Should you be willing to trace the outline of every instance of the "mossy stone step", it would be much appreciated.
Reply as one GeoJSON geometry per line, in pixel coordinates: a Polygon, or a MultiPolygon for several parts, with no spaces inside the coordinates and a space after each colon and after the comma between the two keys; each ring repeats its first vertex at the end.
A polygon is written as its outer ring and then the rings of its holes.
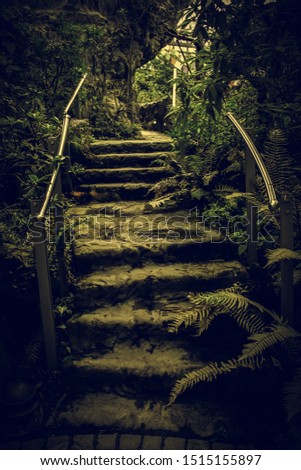
{"type": "Polygon", "coordinates": [[[87,169],[78,174],[79,180],[85,183],[116,183],[123,182],[134,183],[145,182],[147,183],[152,182],[156,182],[161,179],[169,177],[173,174],[169,169],[162,167],[137,168],[129,167],[113,169],[112,168],[102,169],[87,169]]]}
{"type": "Polygon", "coordinates": [[[115,237],[111,239],[98,239],[94,238],[88,239],[83,234],[83,239],[79,238],[74,242],[73,249],[73,258],[75,273],[81,275],[97,270],[101,267],[108,266],[126,264],[134,266],[149,261],[153,261],[160,264],[168,262],[182,262],[201,261],[218,259],[229,260],[235,253],[237,246],[229,242],[217,243],[220,239],[219,234],[214,232],[209,236],[205,233],[203,237],[190,234],[189,238],[178,239],[168,238],[165,233],[160,234],[155,233],[154,237],[147,241],[142,241],[144,237],[127,234],[125,239],[116,239],[115,237]],[[158,239],[159,235],[163,238],[158,239]]]}
{"type": "Polygon", "coordinates": [[[79,191],[88,193],[92,198],[102,202],[109,201],[127,200],[148,199],[147,195],[149,191],[153,185],[149,183],[110,183],[102,184],[99,183],[95,184],[81,184],[79,187],[79,191]]]}
{"type": "Polygon", "coordinates": [[[165,161],[176,156],[174,152],[153,152],[145,153],[137,152],[135,153],[126,153],[96,154],[92,154],[84,159],[85,166],[91,168],[116,168],[129,167],[133,166],[137,168],[138,167],[151,167],[156,164],[156,161],[165,161]]]}
{"type": "Polygon", "coordinates": [[[245,268],[237,261],[211,261],[213,262],[193,263],[166,263],[161,265],[148,262],[142,267],[133,267],[129,265],[125,265],[108,268],[104,268],[101,270],[85,276],[79,279],[76,290],[77,305],[80,307],[86,307],[101,306],[110,301],[117,303],[125,300],[131,297],[148,299],[160,292],[185,291],[214,289],[228,286],[237,281],[243,281],[247,279],[247,274],[245,268]]]}
{"type": "Polygon", "coordinates": [[[129,342],[136,343],[143,338],[156,337],[161,339],[165,337],[171,336],[167,328],[169,323],[175,314],[187,311],[191,308],[191,304],[186,300],[182,301],[165,298],[156,303],[153,308],[148,309],[144,303],[140,304],[132,300],[115,305],[108,305],[90,312],[80,314],[71,318],[67,323],[67,330],[73,350],[79,352],[100,349],[110,348],[112,343],[120,343],[129,342]]]}
{"type": "Polygon", "coordinates": [[[65,368],[66,376],[72,376],[73,381],[79,382],[79,386],[87,390],[87,386],[96,386],[99,391],[109,389],[113,390],[116,385],[121,383],[125,386],[130,388],[137,393],[144,393],[151,390],[168,390],[172,387],[176,380],[189,371],[201,368],[205,363],[199,358],[192,357],[191,351],[183,346],[180,341],[174,340],[151,340],[141,339],[137,344],[129,343],[115,343],[112,338],[111,350],[107,350],[102,353],[98,351],[85,355],[81,354],[78,359],[73,359],[65,368]]]}
{"type": "Polygon", "coordinates": [[[145,201],[138,200],[126,201],[114,201],[100,202],[96,201],[91,201],[83,205],[77,205],[69,208],[67,212],[68,216],[73,219],[78,218],[83,218],[83,219],[87,216],[97,216],[101,214],[108,216],[112,215],[114,216],[118,215],[127,216],[135,216],[143,213],[145,206],[145,201]]]}
{"type": "Polygon", "coordinates": [[[163,152],[172,150],[172,140],[165,138],[167,139],[155,141],[139,139],[135,140],[99,140],[94,142],[90,144],[90,150],[95,154],[123,153],[131,153],[138,152],[136,153],[153,152],[163,152]]]}
{"type": "Polygon", "coordinates": [[[52,419],[50,425],[59,428],[81,428],[94,427],[101,430],[127,431],[146,434],[148,433],[182,435],[184,430],[185,435],[199,436],[205,439],[216,438],[223,428],[228,428],[228,417],[218,404],[213,405],[204,400],[199,399],[191,403],[176,403],[169,407],[165,407],[167,403],[166,397],[162,398],[158,397],[146,399],[140,396],[129,398],[112,393],[94,393],[90,392],[68,400],[64,403],[61,408],[52,419]]]}

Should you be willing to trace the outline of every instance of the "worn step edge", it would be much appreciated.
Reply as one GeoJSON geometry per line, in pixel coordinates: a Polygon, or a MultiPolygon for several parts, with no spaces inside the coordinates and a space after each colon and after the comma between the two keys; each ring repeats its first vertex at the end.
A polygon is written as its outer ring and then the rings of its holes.
{"type": "Polygon", "coordinates": [[[151,168],[155,165],[157,160],[164,161],[175,158],[175,152],[151,152],[149,153],[142,153],[114,154],[116,153],[108,154],[91,154],[85,157],[83,156],[77,156],[76,159],[82,162],[88,168],[99,168],[103,169],[108,168],[114,168],[116,169],[130,166],[134,166],[137,168],[144,167],[151,168]]]}
{"type": "Polygon", "coordinates": [[[143,167],[137,168],[125,167],[123,168],[115,168],[101,169],[93,168],[87,169],[77,175],[80,181],[88,183],[95,183],[104,182],[102,183],[110,182],[114,183],[123,182],[135,183],[152,182],[157,181],[161,178],[166,178],[172,175],[174,173],[167,168],[161,167],[143,167]]]}
{"type": "MultiPolygon", "coordinates": [[[[73,255],[73,263],[75,271],[78,275],[85,274],[97,270],[101,266],[129,264],[133,266],[152,261],[161,264],[168,262],[184,262],[213,260],[222,258],[226,260],[233,256],[237,247],[229,242],[219,243],[215,243],[210,239],[204,240],[197,237],[178,241],[164,238],[148,241],[138,243],[134,236],[126,241],[120,240],[98,240],[95,238],[91,240],[87,240],[83,234],[83,239],[78,239],[74,242],[73,255]]],[[[214,240],[218,242],[218,237],[214,240]]]]}
{"type": "Polygon", "coordinates": [[[90,150],[95,154],[101,154],[116,153],[120,151],[123,153],[133,153],[137,150],[137,153],[152,152],[156,152],[171,151],[173,147],[171,140],[153,141],[136,140],[120,141],[113,141],[105,140],[103,141],[96,141],[90,144],[90,150]]]}
{"type": "Polygon", "coordinates": [[[124,383],[133,384],[133,388],[137,390],[142,390],[150,387],[156,389],[163,387],[169,388],[173,385],[175,380],[183,376],[186,372],[198,369],[206,364],[202,361],[191,358],[191,352],[183,348],[178,342],[165,340],[153,347],[149,341],[143,341],[137,346],[126,344],[113,344],[113,350],[102,354],[92,354],[83,355],[78,359],[73,359],[71,363],[66,367],[66,373],[71,374],[74,380],[80,378],[93,381],[100,380],[103,385],[109,384],[113,385],[117,384],[120,380],[124,383]]]}
{"type": "Polygon", "coordinates": [[[115,300],[115,304],[132,296],[139,298],[151,298],[155,293],[169,291],[182,290],[190,290],[226,287],[230,285],[234,282],[240,281],[244,282],[247,278],[247,274],[245,269],[238,261],[213,261],[208,263],[177,263],[158,265],[151,263],[146,263],[143,268],[134,268],[130,266],[121,266],[110,268],[104,268],[100,273],[99,271],[81,278],[77,283],[76,294],[77,301],[79,306],[100,306],[108,299],[115,300]]]}
{"type": "Polygon", "coordinates": [[[121,199],[126,200],[133,200],[138,198],[142,199],[146,199],[149,191],[153,186],[153,184],[147,183],[110,183],[102,184],[99,183],[95,184],[83,184],[79,185],[79,189],[81,192],[85,192],[95,199],[103,202],[108,201],[117,201],[121,199]]]}
{"type": "Polygon", "coordinates": [[[207,439],[214,438],[220,429],[222,423],[227,422],[227,418],[218,406],[197,400],[192,403],[176,403],[167,408],[167,397],[148,399],[137,397],[132,399],[111,393],[87,393],[74,398],[67,398],[60,408],[51,418],[47,426],[84,428],[92,426],[98,429],[121,430],[127,430],[133,432],[164,434],[182,434],[195,436],[207,439]]]}
{"type": "Polygon", "coordinates": [[[155,335],[159,337],[172,335],[168,331],[167,326],[176,313],[186,311],[191,308],[191,304],[187,301],[178,302],[180,301],[171,302],[166,300],[165,305],[163,302],[151,308],[139,305],[132,301],[123,303],[116,305],[111,305],[89,312],[85,312],[71,318],[66,325],[68,334],[73,348],[78,351],[87,350],[99,345],[104,346],[108,345],[111,338],[119,338],[123,343],[125,338],[134,340],[139,333],[143,339],[143,334],[151,335],[155,335]]]}

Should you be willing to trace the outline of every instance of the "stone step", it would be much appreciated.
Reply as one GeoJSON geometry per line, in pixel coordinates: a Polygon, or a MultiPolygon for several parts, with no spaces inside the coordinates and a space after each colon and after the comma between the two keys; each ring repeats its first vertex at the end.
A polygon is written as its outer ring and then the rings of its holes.
{"type": "Polygon", "coordinates": [[[244,281],[248,278],[245,268],[237,261],[211,261],[213,262],[191,263],[174,263],[156,264],[148,262],[142,267],[133,267],[129,265],[125,265],[113,267],[103,267],[103,269],[88,275],[84,276],[78,280],[76,291],[77,304],[79,308],[86,307],[103,306],[109,301],[116,304],[131,297],[138,298],[149,299],[153,298],[155,294],[165,292],[202,290],[226,287],[237,281],[244,281]]]}
{"type": "MultiPolygon", "coordinates": [[[[187,311],[191,308],[191,304],[186,300],[179,300],[179,296],[170,297],[166,296],[156,300],[153,308],[147,308],[146,303],[138,302],[133,300],[114,305],[107,305],[106,307],[97,309],[91,312],[84,313],[72,317],[67,323],[67,331],[73,351],[79,352],[84,351],[111,349],[112,344],[118,343],[131,342],[136,345],[141,339],[158,338],[161,342],[163,337],[171,337],[172,333],[168,333],[168,324],[176,314],[187,311]]],[[[153,344],[157,341],[153,339],[153,344]]]]}
{"type": "Polygon", "coordinates": [[[110,350],[100,351],[84,355],[81,353],[77,359],[72,359],[65,367],[66,375],[75,383],[79,383],[79,389],[86,390],[91,387],[100,391],[108,390],[113,391],[117,389],[120,384],[133,392],[142,394],[146,392],[164,390],[169,391],[177,379],[181,377],[187,372],[201,368],[205,362],[182,343],[177,338],[172,340],[141,339],[135,344],[126,342],[122,344],[112,341],[110,350]]]}
{"type": "MultiPolygon", "coordinates": [[[[211,403],[207,400],[196,399],[193,403],[174,403],[171,407],[166,407],[166,397],[152,397],[148,399],[141,397],[126,398],[115,393],[90,392],[74,397],[74,395],[65,401],[52,417],[47,426],[66,429],[71,428],[85,429],[94,428],[109,432],[130,431],[133,439],[137,437],[136,433],[147,434],[155,434],[148,437],[149,441],[153,438],[152,447],[142,447],[160,450],[160,435],[187,436],[194,436],[205,439],[202,447],[189,447],[193,449],[207,449],[208,445],[205,440],[221,438],[223,433],[229,428],[229,417],[221,405],[211,403]]],[[[102,441],[100,437],[100,450],[102,441]]],[[[194,440],[194,445],[198,444],[194,440]]]]}
{"type": "Polygon", "coordinates": [[[73,245],[73,264],[75,272],[79,275],[85,274],[98,269],[103,266],[119,265],[124,263],[132,266],[139,265],[148,261],[152,261],[157,263],[202,261],[218,259],[228,260],[235,255],[238,246],[227,241],[220,243],[221,238],[217,232],[209,234],[205,234],[201,237],[191,233],[186,238],[180,239],[174,238],[169,234],[165,232],[154,233],[150,233],[148,240],[145,233],[141,236],[133,234],[126,234],[124,239],[121,234],[119,239],[115,237],[111,239],[107,238],[99,239],[93,238],[89,239],[85,236],[76,240],[73,245]]]}
{"type": "Polygon", "coordinates": [[[145,210],[145,201],[136,200],[130,201],[115,201],[99,202],[95,200],[85,204],[86,205],[77,205],[69,208],[67,213],[69,217],[74,218],[83,218],[89,216],[97,216],[100,214],[111,215],[116,216],[116,214],[120,214],[122,216],[136,216],[139,214],[143,214],[145,210]]]}
{"type": "Polygon", "coordinates": [[[178,292],[176,293],[163,293],[154,297],[153,301],[132,299],[115,305],[109,304],[103,307],[91,311],[83,309],[79,314],[73,316],[67,323],[67,331],[73,354],[93,353],[97,351],[102,353],[110,351],[117,345],[126,344],[130,347],[139,345],[141,341],[149,343],[149,351],[160,345],[165,341],[170,341],[188,350],[193,354],[200,355],[204,361],[223,361],[231,357],[236,357],[240,351],[240,342],[244,340],[244,336],[239,330],[235,322],[229,318],[223,317],[217,322],[213,323],[211,328],[201,338],[196,335],[196,329],[192,327],[186,328],[182,325],[176,334],[169,332],[168,327],[174,318],[190,311],[194,308],[187,296],[187,292],[178,292]]]}
{"type": "Polygon", "coordinates": [[[79,180],[84,183],[117,183],[121,182],[136,183],[144,182],[148,183],[156,182],[161,179],[169,177],[173,174],[170,170],[161,166],[162,167],[136,168],[127,167],[123,168],[91,169],[87,169],[78,174],[79,180]]]}
{"type": "Polygon", "coordinates": [[[92,197],[97,200],[102,202],[109,201],[127,200],[148,199],[147,195],[149,191],[153,186],[152,184],[148,183],[113,183],[101,184],[81,184],[79,187],[79,191],[88,193],[92,197]]]}
{"type": "Polygon", "coordinates": [[[141,139],[133,140],[99,140],[94,142],[90,144],[90,149],[94,154],[131,153],[159,152],[172,151],[173,148],[171,139],[165,138],[161,140],[145,140],[141,139]]]}
{"type": "Polygon", "coordinates": [[[135,153],[125,153],[97,154],[93,154],[86,158],[84,162],[87,167],[91,168],[109,168],[136,167],[148,167],[156,164],[156,161],[165,161],[169,158],[174,158],[175,154],[172,152],[156,152],[142,153],[139,152],[135,153]]]}

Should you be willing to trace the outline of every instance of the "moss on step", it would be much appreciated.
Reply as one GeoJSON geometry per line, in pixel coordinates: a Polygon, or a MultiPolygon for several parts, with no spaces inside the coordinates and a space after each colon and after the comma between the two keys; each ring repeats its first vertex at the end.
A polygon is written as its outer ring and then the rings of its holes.
{"type": "Polygon", "coordinates": [[[81,184],[79,188],[80,191],[88,193],[91,197],[99,201],[117,201],[121,199],[126,200],[146,199],[148,192],[151,188],[153,184],[147,183],[111,183],[103,184],[97,183],[95,184],[81,184]]]}
{"type": "Polygon", "coordinates": [[[248,277],[245,268],[237,261],[226,262],[222,261],[214,261],[216,262],[198,263],[179,263],[159,265],[152,263],[145,263],[144,267],[136,268],[128,265],[124,265],[110,268],[104,268],[100,271],[91,274],[84,277],[79,281],[77,289],[77,300],[80,306],[84,306],[103,305],[107,300],[112,300],[116,303],[126,299],[131,296],[140,297],[146,297],[154,293],[170,291],[203,289],[210,288],[216,288],[228,286],[232,283],[240,280],[243,281],[248,277]]]}
{"type": "MultiPolygon", "coordinates": [[[[142,153],[138,152],[134,153],[122,153],[100,154],[101,155],[93,154],[89,155],[84,161],[85,165],[90,168],[119,168],[132,166],[139,167],[146,167],[155,164],[156,160],[164,161],[170,158],[175,158],[175,152],[152,152],[142,153]]],[[[83,159],[79,158],[81,160],[83,159]]]]}
{"type": "Polygon", "coordinates": [[[131,183],[152,182],[156,182],[160,179],[165,178],[172,175],[172,172],[165,168],[161,166],[159,167],[153,167],[145,168],[141,167],[135,168],[129,167],[113,169],[112,168],[102,169],[87,169],[82,172],[78,175],[81,181],[87,183],[112,183],[110,182],[118,183],[122,183],[126,182],[131,183]]]}
{"type": "Polygon", "coordinates": [[[101,140],[93,142],[90,146],[91,151],[95,154],[122,153],[132,153],[136,151],[140,153],[147,152],[163,152],[172,150],[172,144],[171,139],[166,138],[161,140],[156,141],[142,140],[101,140]]]}
{"type": "Polygon", "coordinates": [[[200,400],[192,405],[186,404],[175,404],[167,409],[165,400],[153,399],[130,399],[110,393],[88,393],[67,403],[54,418],[57,426],[68,426],[81,427],[94,426],[101,429],[113,429],[148,432],[171,433],[181,433],[184,429],[186,435],[194,435],[206,438],[213,438],[220,433],[222,427],[226,428],[228,424],[228,417],[218,408],[200,400]]]}

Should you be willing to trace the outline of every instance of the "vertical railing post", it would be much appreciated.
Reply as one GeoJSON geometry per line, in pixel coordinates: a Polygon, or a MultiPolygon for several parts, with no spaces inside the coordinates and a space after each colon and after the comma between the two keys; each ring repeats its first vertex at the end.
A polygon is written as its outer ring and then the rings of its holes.
{"type": "MultiPolygon", "coordinates": [[[[293,260],[285,260],[281,262],[281,313],[291,326],[294,326],[294,277],[293,260]]],[[[294,235],[293,212],[293,203],[292,198],[288,193],[281,196],[280,209],[281,242],[281,247],[293,250],[294,248],[294,235]]]]}
{"type": "MultiPolygon", "coordinates": [[[[61,167],[57,179],[54,194],[56,194],[57,198],[58,205],[54,207],[54,241],[56,244],[56,249],[58,268],[58,272],[60,289],[60,293],[61,297],[66,296],[68,292],[67,271],[65,262],[64,251],[65,244],[64,243],[64,211],[62,205],[62,181],[61,172],[61,167]]],[[[58,150],[59,141],[56,139],[48,139],[48,152],[55,156],[58,150]]]]}
{"type": "Polygon", "coordinates": [[[70,143],[67,143],[66,146],[66,159],[64,169],[65,167],[65,171],[67,191],[71,194],[73,189],[72,178],[71,174],[72,166],[71,158],[70,143]]]}
{"type": "Polygon", "coordinates": [[[45,225],[45,217],[39,220],[35,217],[40,208],[40,202],[31,200],[30,203],[31,214],[33,218],[33,224],[31,227],[31,237],[34,246],[35,260],[38,284],[41,313],[42,324],[45,346],[47,365],[50,370],[57,370],[57,356],[56,345],[55,322],[54,316],[51,283],[49,272],[47,246],[47,235],[45,225]]]}
{"type": "Polygon", "coordinates": [[[64,210],[62,204],[62,187],[61,168],[57,179],[55,191],[57,195],[57,200],[58,204],[54,207],[54,234],[56,246],[56,250],[58,266],[59,283],[60,287],[60,293],[61,297],[67,296],[68,290],[67,272],[64,252],[65,248],[65,235],[64,226],[65,228],[64,219],[64,210]]]}
{"type": "MultiPolygon", "coordinates": [[[[257,213],[258,209],[247,199],[246,205],[247,213],[248,226],[247,227],[248,243],[247,250],[248,264],[251,266],[257,263],[257,246],[258,242],[257,213]]],[[[247,193],[253,193],[255,188],[256,180],[256,163],[252,154],[249,149],[247,145],[245,145],[245,184],[247,193]]]]}

